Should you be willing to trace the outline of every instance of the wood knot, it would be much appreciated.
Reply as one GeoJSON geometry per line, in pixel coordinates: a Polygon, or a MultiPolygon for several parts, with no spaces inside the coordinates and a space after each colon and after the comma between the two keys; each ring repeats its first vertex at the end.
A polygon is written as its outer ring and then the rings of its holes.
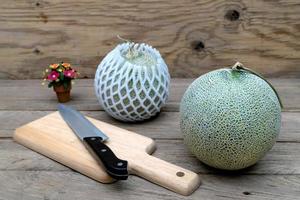
{"type": "Polygon", "coordinates": [[[43,13],[44,12],[41,12],[39,17],[40,17],[43,22],[46,23],[48,22],[48,16],[43,13]]]}
{"type": "Polygon", "coordinates": [[[194,50],[198,51],[202,51],[205,47],[204,43],[201,41],[195,41],[195,43],[194,41],[192,45],[194,50]]]}
{"type": "Polygon", "coordinates": [[[246,195],[251,195],[251,193],[247,191],[244,191],[243,194],[246,195]]]}
{"type": "Polygon", "coordinates": [[[32,53],[39,54],[42,52],[37,48],[36,48],[32,51],[34,52],[32,53]]]}
{"type": "Polygon", "coordinates": [[[40,6],[40,2],[36,2],[35,4],[38,8],[40,6]]]}
{"type": "Polygon", "coordinates": [[[231,21],[235,21],[239,19],[240,15],[239,11],[235,10],[228,10],[226,14],[225,13],[225,17],[226,19],[231,21]]]}

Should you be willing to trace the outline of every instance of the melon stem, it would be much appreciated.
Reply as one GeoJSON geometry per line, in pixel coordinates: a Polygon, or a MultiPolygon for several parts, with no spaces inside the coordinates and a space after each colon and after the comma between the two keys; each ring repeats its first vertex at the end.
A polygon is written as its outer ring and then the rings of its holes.
{"type": "Polygon", "coordinates": [[[136,56],[136,53],[134,49],[133,50],[135,43],[129,40],[124,38],[119,35],[117,35],[117,38],[129,44],[128,53],[127,51],[126,57],[129,59],[134,58],[132,57],[136,56]]]}
{"type": "Polygon", "coordinates": [[[233,70],[240,71],[244,71],[252,74],[257,76],[265,81],[272,89],[275,93],[277,97],[280,104],[280,107],[283,108],[283,105],[278,93],[271,83],[267,80],[259,73],[249,68],[244,67],[244,65],[242,63],[238,62],[236,62],[232,67],[231,69],[233,70]]]}

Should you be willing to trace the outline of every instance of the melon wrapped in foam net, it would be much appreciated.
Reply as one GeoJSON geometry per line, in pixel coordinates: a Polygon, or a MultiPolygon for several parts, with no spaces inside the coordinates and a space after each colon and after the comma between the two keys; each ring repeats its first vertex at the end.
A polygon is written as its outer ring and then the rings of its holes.
{"type": "Polygon", "coordinates": [[[123,121],[141,121],[149,118],[157,114],[166,102],[169,94],[169,89],[170,77],[167,66],[157,50],[146,44],[137,44],[128,42],[119,45],[106,56],[99,65],[96,73],[94,83],[96,95],[101,105],[110,116],[123,121]]]}

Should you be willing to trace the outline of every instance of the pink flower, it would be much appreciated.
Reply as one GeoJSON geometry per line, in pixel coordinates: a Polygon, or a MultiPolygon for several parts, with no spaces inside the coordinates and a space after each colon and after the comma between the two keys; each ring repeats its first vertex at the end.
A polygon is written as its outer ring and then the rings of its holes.
{"type": "Polygon", "coordinates": [[[52,71],[47,77],[48,80],[52,80],[53,81],[57,80],[58,76],[59,78],[59,73],[55,71],[52,71]]]}
{"type": "Polygon", "coordinates": [[[75,78],[76,74],[75,70],[71,69],[73,70],[66,70],[63,72],[66,77],[71,78],[75,78]]]}

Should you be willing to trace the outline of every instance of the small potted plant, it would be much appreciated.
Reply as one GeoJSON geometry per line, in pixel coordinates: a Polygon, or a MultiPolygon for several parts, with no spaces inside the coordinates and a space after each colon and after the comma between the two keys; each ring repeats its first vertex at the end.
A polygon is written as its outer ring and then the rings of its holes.
{"type": "Polygon", "coordinates": [[[68,102],[70,99],[70,89],[71,91],[73,81],[72,80],[76,78],[78,74],[78,72],[72,68],[70,64],[68,63],[60,62],[62,63],[55,64],[51,64],[44,72],[44,80],[43,85],[47,81],[48,83],[48,87],[51,88],[52,86],[56,94],[59,102],[64,103],[64,102],[68,102]]]}

